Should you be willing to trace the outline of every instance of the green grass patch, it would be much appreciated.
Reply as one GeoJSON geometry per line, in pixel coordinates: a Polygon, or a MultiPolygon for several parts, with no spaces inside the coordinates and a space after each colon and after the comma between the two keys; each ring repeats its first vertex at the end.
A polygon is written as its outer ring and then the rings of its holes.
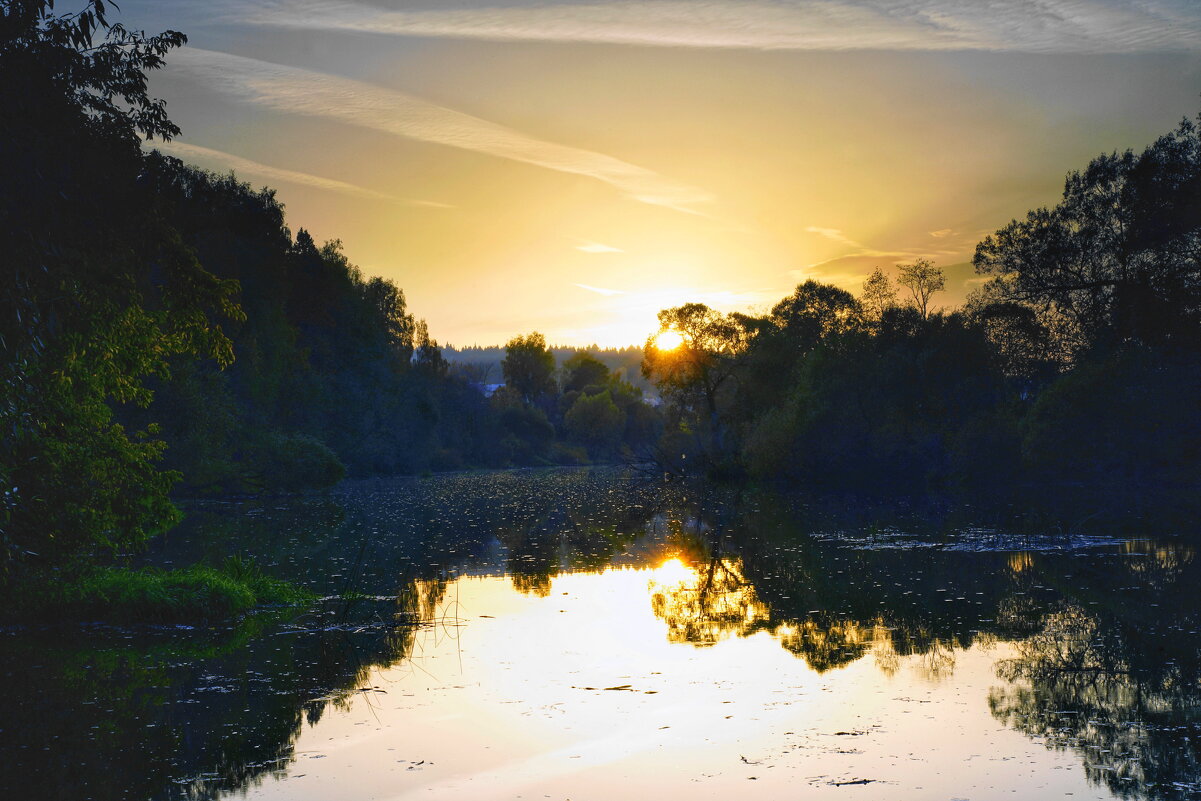
{"type": "Polygon", "coordinates": [[[304,589],[267,575],[252,563],[237,557],[231,557],[218,567],[199,565],[178,569],[106,567],[88,569],[73,577],[49,581],[44,578],[17,589],[17,601],[9,608],[21,619],[96,621],[112,623],[188,623],[226,620],[261,606],[296,605],[312,602],[316,596],[304,589]]]}

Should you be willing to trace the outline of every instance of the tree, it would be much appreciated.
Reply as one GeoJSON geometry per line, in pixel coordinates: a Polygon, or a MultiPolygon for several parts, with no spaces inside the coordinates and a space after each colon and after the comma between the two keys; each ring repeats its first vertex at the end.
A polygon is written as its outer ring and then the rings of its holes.
{"type": "Polygon", "coordinates": [[[989,289],[997,299],[1030,306],[1052,334],[1064,359],[1072,359],[1082,351],[1097,344],[1135,342],[1157,347],[1195,348],[1201,341],[1201,136],[1197,124],[1187,120],[1137,155],[1130,151],[1096,157],[1085,170],[1068,174],[1061,202],[1052,209],[1038,208],[984,239],[977,248],[973,262],[978,273],[992,277],[989,289]]]}
{"type": "MultiPolygon", "coordinates": [[[[408,313],[404,292],[392,282],[378,276],[369,280],[363,287],[364,297],[371,308],[376,312],[379,325],[385,333],[389,344],[396,353],[398,362],[402,364],[408,364],[414,353],[416,327],[413,316],[408,313]]],[[[428,329],[426,329],[426,344],[428,345],[428,329]]]]}
{"type": "Polygon", "coordinates": [[[725,400],[734,394],[728,391],[738,368],[738,357],[745,352],[759,321],[737,313],[725,315],[698,302],[659,311],[660,332],[646,341],[642,366],[643,375],[654,382],[665,399],[671,401],[676,419],[675,431],[665,431],[664,438],[671,446],[658,448],[663,466],[675,465],[684,440],[689,440],[687,447],[702,458],[702,466],[716,474],[723,473],[730,464],[726,422],[722,411],[730,406],[725,400]],[[679,334],[680,343],[674,348],[659,348],[656,337],[670,331],[679,334]]]}
{"type": "Polygon", "coordinates": [[[672,349],[660,349],[656,343],[657,335],[649,338],[644,348],[643,375],[657,384],[662,392],[676,395],[679,400],[686,403],[688,396],[697,395],[709,416],[717,413],[717,393],[732,375],[736,356],[744,350],[749,337],[749,330],[742,315],[724,315],[700,303],[690,303],[658,312],[659,334],[669,331],[677,332],[682,338],[681,344],[672,349]]]}
{"type": "Polygon", "coordinates": [[[586,445],[596,454],[609,452],[616,448],[621,439],[625,425],[625,414],[620,410],[607,390],[593,395],[581,394],[564,416],[564,426],[569,436],[574,440],[586,445]]]}
{"type": "Polygon", "coordinates": [[[516,336],[505,345],[506,355],[501,364],[506,384],[518,392],[526,403],[532,403],[545,396],[555,393],[554,375],[555,361],[553,354],[548,350],[544,336],[536,331],[526,336],[516,336]]]}
{"type": "Polygon", "coordinates": [[[918,310],[922,320],[928,320],[930,311],[929,302],[933,294],[945,290],[945,277],[941,269],[934,266],[933,261],[919,257],[913,264],[898,264],[898,276],[897,283],[910,291],[912,305],[918,310]]]}
{"type": "Polygon", "coordinates": [[[782,300],[774,306],[768,320],[799,350],[807,351],[813,348],[825,337],[841,333],[855,327],[861,321],[861,306],[850,293],[837,287],[812,280],[807,280],[798,286],[790,296],[782,300]]]}
{"type": "Polygon", "coordinates": [[[426,321],[422,319],[416,324],[415,347],[413,351],[412,362],[414,370],[423,375],[441,378],[448,374],[449,366],[442,354],[438,342],[430,337],[426,321]]]}
{"type": "Polygon", "coordinates": [[[977,288],[970,293],[965,311],[973,321],[984,329],[992,348],[994,358],[1006,376],[1020,380],[1027,389],[1040,379],[1052,376],[1058,367],[1049,332],[1031,307],[1011,301],[995,299],[990,287],[977,288]]]}
{"type": "Polygon", "coordinates": [[[889,278],[878,266],[869,277],[864,281],[860,301],[866,317],[874,322],[878,322],[886,310],[896,305],[897,293],[889,278]]]}
{"type": "Polygon", "coordinates": [[[577,391],[582,391],[591,386],[603,386],[607,384],[610,378],[610,370],[605,364],[585,350],[580,350],[564,361],[562,367],[564,392],[577,391]]]}
{"type": "Polygon", "coordinates": [[[172,30],[151,38],[108,22],[104,1],[91,0],[79,14],[55,15],[47,0],[12,0],[0,6],[0,186],[0,244],[6,255],[6,268],[0,271],[0,344],[6,357],[0,367],[0,482],[5,492],[0,514],[0,572],[24,558],[62,559],[88,549],[130,547],[179,518],[166,493],[177,476],[155,468],[163,447],[152,426],[131,433],[113,419],[113,405],[146,405],[152,397],[144,378],[167,375],[170,358],[190,353],[229,363],[233,347],[215,320],[240,318],[236,282],[219,280],[202,268],[193,253],[162,217],[140,147],[140,136],[169,138],[179,131],[166,117],[162,102],[146,95],[146,71],[162,66],[164,54],[186,40],[172,30]]]}

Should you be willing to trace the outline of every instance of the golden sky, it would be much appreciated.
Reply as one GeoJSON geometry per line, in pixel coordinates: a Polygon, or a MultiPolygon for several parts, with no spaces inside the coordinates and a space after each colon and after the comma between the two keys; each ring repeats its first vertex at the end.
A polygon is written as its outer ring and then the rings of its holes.
{"type": "Polygon", "coordinates": [[[184,133],[166,152],[277,190],[293,230],[304,226],[319,240],[338,237],[363,272],[396,280],[441,343],[495,344],[536,329],[558,344],[639,345],[653,329],[656,310],[696,299],[727,311],[767,307],[810,276],[855,290],[872,269],[928,256],[949,273],[945,304],[961,301],[974,277],[968,262],[979,238],[1033,207],[1055,202],[1066,173],[1100,152],[1141,147],[1197,111],[1201,85],[1201,5],[1191,0],[997,0],[986,4],[941,0],[651,1],[621,2],[243,0],[211,3],[128,0],[120,17],[130,27],[183,29],[191,46],[173,54],[151,83],[184,133]]]}

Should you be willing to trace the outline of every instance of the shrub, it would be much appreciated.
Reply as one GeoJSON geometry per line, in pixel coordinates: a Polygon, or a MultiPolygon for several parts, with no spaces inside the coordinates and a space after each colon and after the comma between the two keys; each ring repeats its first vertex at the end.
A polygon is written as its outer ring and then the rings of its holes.
{"type": "Polygon", "coordinates": [[[162,623],[224,620],[264,605],[295,605],[310,601],[315,597],[306,590],[267,575],[252,563],[232,556],[218,568],[199,565],[173,571],[150,567],[136,569],[117,567],[93,568],[67,580],[29,582],[10,588],[16,598],[8,606],[14,617],[53,620],[98,620],[114,623],[162,623]]]}

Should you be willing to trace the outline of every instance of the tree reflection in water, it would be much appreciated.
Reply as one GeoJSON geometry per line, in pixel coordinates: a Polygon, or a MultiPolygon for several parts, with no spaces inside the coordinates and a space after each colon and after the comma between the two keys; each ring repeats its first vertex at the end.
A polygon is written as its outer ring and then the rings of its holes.
{"type": "Polygon", "coordinates": [[[1121,797],[1173,798],[1201,792],[1201,613],[1201,570],[1190,547],[1140,541],[1105,550],[1069,554],[971,549],[976,533],[960,537],[961,522],[870,514],[857,505],[841,516],[765,496],[726,498],[711,490],[638,485],[595,470],[446,477],[395,484],[368,483],[340,495],[245,507],[228,504],[194,510],[188,529],[154,558],[182,563],[237,549],[328,596],[314,610],[260,614],[231,628],[203,630],[0,631],[0,671],[12,699],[0,721],[0,798],[206,798],[248,787],[288,769],[299,734],[333,708],[373,698],[376,667],[412,665],[427,637],[454,636],[453,580],[462,575],[508,575],[517,591],[546,597],[557,574],[619,567],[657,567],[648,602],[670,641],[707,647],[729,637],[770,636],[818,673],[838,669],[868,657],[884,675],[915,669],[933,680],[951,677],[963,649],[1008,643],[989,702],[996,719],[1055,748],[1076,752],[1091,778],[1121,797]]]}
{"type": "Polygon", "coordinates": [[[767,632],[817,672],[843,667],[870,654],[885,675],[898,671],[902,657],[917,655],[916,666],[931,679],[951,676],[960,650],[1004,640],[1016,654],[997,663],[997,677],[1006,683],[993,689],[987,701],[995,718],[1056,749],[1070,749],[1080,757],[1089,779],[1123,798],[1182,798],[1201,794],[1201,600],[1195,591],[1201,580],[1193,548],[1185,543],[1130,540],[1109,553],[1060,555],[1026,552],[956,554],[942,549],[854,551],[810,538],[806,532],[781,533],[781,519],[754,510],[679,545],[689,568],[681,582],[653,587],[651,608],[666,623],[668,639],[706,647],[724,638],[767,632]],[[948,606],[960,611],[974,595],[976,614],[948,614],[948,606]],[[974,571],[955,569],[970,560],[974,571]]]}
{"type": "Polygon", "coordinates": [[[1086,591],[1065,597],[1042,612],[1039,631],[1016,642],[1017,657],[1000,662],[997,674],[1011,684],[993,689],[988,702],[995,717],[1056,749],[1070,749],[1080,757],[1090,780],[1120,796],[1156,799],[1194,797],[1201,792],[1201,644],[1198,639],[1197,574],[1191,546],[1132,542],[1123,546],[1124,553],[1135,558],[1120,561],[1121,569],[1092,575],[1086,591]],[[1137,599],[1137,603],[1124,603],[1124,597],[1137,599]]]}
{"type": "MultiPolygon", "coordinates": [[[[880,583],[860,587],[859,581],[872,575],[866,564],[851,574],[836,565],[847,556],[813,541],[804,530],[796,531],[795,518],[786,513],[765,514],[756,506],[691,503],[676,497],[677,507],[661,515],[675,557],[687,568],[679,580],[652,585],[651,608],[666,624],[669,641],[708,646],[728,637],[744,637],[760,632],[770,633],[785,648],[819,673],[847,665],[870,653],[886,675],[897,671],[902,656],[921,656],[916,665],[931,679],[952,674],[956,651],[978,637],[979,631],[931,629],[941,623],[939,615],[911,616],[898,612],[908,605],[880,592],[880,583]]],[[[897,564],[883,567],[887,573],[897,573],[897,564]]]]}

